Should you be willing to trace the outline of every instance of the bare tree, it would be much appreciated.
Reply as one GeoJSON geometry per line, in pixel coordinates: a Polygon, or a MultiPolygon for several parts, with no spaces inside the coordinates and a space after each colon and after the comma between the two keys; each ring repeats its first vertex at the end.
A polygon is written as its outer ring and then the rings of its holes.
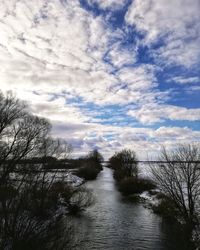
{"type": "Polygon", "coordinates": [[[162,164],[159,163],[155,166],[151,166],[152,171],[154,180],[157,184],[163,193],[170,199],[181,218],[187,223],[192,225],[197,222],[200,205],[200,149],[198,145],[179,145],[176,149],[170,152],[163,148],[161,156],[159,160],[163,162],[162,164]]]}
{"type": "MultiPolygon", "coordinates": [[[[28,110],[28,106],[9,93],[5,96],[0,93],[0,249],[59,249],[58,245],[56,246],[56,242],[61,242],[61,238],[65,240],[65,247],[72,243],[71,226],[68,219],[65,215],[69,206],[68,200],[64,200],[63,190],[55,190],[56,172],[49,174],[43,162],[36,164],[31,160],[35,158],[41,159],[49,157],[54,157],[57,159],[64,159],[71,153],[71,146],[63,140],[51,138],[50,133],[51,125],[46,119],[32,115],[28,110]],[[60,232],[59,227],[62,223],[63,218],[65,222],[66,233],[64,237],[62,233],[58,233],[55,239],[55,231],[60,232]]],[[[85,192],[79,191],[77,187],[75,194],[79,193],[82,199],[84,199],[85,192]]],[[[61,183],[65,188],[65,182],[61,183]]]]}
{"type": "Polygon", "coordinates": [[[26,112],[26,105],[15,97],[12,93],[13,92],[8,92],[6,96],[4,96],[0,91],[0,134],[2,134],[2,131],[10,125],[16,120],[19,118],[23,117],[23,116],[26,112]]]}

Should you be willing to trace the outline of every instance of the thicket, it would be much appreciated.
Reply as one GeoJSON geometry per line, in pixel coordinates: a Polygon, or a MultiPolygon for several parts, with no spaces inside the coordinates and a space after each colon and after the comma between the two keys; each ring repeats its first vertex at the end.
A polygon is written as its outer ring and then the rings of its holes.
{"type": "Polygon", "coordinates": [[[125,149],[121,151],[114,154],[109,160],[108,167],[112,168],[114,170],[113,175],[117,182],[118,187],[121,192],[126,195],[137,194],[154,189],[156,187],[155,186],[154,182],[149,179],[147,179],[139,177],[138,172],[139,172],[138,165],[138,161],[135,152],[131,150],[129,150],[125,149]]]}
{"type": "Polygon", "coordinates": [[[97,151],[99,150],[92,150],[88,155],[84,157],[79,159],[79,162],[80,164],[77,171],[75,172],[77,176],[78,176],[85,179],[86,180],[94,180],[102,169],[103,169],[102,164],[103,159],[102,155],[97,151]]]}
{"type": "Polygon", "coordinates": [[[65,181],[65,179],[58,181],[56,172],[50,174],[46,169],[47,159],[53,162],[58,161],[55,159],[66,159],[69,155],[71,151],[70,145],[62,140],[50,137],[51,125],[46,119],[31,114],[27,105],[18,99],[10,93],[4,95],[0,93],[0,249],[13,249],[18,250],[27,249],[31,250],[34,249],[43,250],[54,249],[73,248],[74,241],[73,226],[70,219],[69,214],[78,212],[92,204],[93,200],[90,191],[82,187],[77,187],[65,181]],[[44,159],[36,164],[33,159],[44,159]]]}
{"type": "Polygon", "coordinates": [[[167,211],[168,208],[167,203],[172,207],[175,212],[175,218],[186,223],[187,224],[192,226],[192,227],[200,222],[200,159],[200,150],[198,145],[192,145],[178,145],[173,151],[167,151],[164,147],[159,160],[163,162],[162,164],[158,163],[151,166],[151,168],[154,180],[163,194],[163,198],[161,197],[159,205],[156,209],[160,211],[164,203],[167,211]]]}

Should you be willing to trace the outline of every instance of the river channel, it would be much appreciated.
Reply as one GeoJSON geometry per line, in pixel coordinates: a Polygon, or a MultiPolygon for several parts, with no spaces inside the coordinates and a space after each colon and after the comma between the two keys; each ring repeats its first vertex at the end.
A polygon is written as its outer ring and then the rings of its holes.
{"type": "Polygon", "coordinates": [[[80,239],[77,249],[88,250],[94,250],[98,249],[105,250],[184,250],[190,250],[185,235],[175,223],[167,221],[155,214],[150,209],[145,208],[144,204],[131,202],[123,197],[118,191],[112,174],[112,170],[105,167],[96,180],[87,182],[87,187],[93,191],[96,200],[95,204],[84,213],[85,214],[78,219],[78,224],[76,227],[76,233],[80,239]]]}

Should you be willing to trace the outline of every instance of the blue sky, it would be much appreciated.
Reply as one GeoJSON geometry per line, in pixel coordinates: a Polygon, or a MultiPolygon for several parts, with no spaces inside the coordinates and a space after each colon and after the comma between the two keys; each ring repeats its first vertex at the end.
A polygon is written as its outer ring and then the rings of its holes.
{"type": "Polygon", "coordinates": [[[32,1],[22,0],[1,0],[0,27],[0,58],[1,62],[0,79],[0,87],[3,92],[10,90],[14,91],[18,97],[28,102],[32,110],[35,114],[47,117],[53,124],[53,135],[66,139],[74,148],[74,157],[83,154],[94,148],[98,148],[106,157],[123,148],[130,148],[136,151],[139,157],[143,159],[150,155],[154,156],[158,154],[162,145],[172,149],[177,143],[199,142],[200,136],[200,0],[194,0],[87,0],[36,0],[32,1]]]}

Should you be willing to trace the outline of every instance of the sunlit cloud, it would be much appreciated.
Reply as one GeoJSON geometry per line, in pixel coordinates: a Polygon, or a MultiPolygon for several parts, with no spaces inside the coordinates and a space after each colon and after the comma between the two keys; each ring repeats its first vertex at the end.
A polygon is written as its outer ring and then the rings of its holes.
{"type": "Polygon", "coordinates": [[[74,148],[74,155],[83,154],[95,147],[99,149],[107,156],[125,147],[129,147],[135,149],[141,157],[146,157],[147,151],[157,152],[161,143],[170,146],[176,141],[186,142],[195,141],[199,138],[199,132],[200,108],[197,93],[199,93],[200,37],[199,1],[180,0],[170,1],[165,0],[157,1],[152,0],[144,1],[89,0],[85,1],[73,0],[37,0],[33,1],[19,0],[1,0],[0,25],[0,83],[1,91],[12,90],[19,98],[28,102],[33,113],[48,118],[53,124],[53,135],[61,137],[70,142],[74,148]]]}
{"type": "Polygon", "coordinates": [[[183,120],[192,121],[200,121],[200,108],[198,109],[192,109],[180,107],[169,105],[159,105],[155,104],[151,105],[147,104],[149,105],[143,105],[141,109],[133,110],[129,110],[128,114],[134,117],[144,124],[153,124],[159,122],[163,122],[167,119],[172,120],[180,120],[185,121],[183,120]]]}
{"type": "Polygon", "coordinates": [[[189,67],[199,62],[200,49],[199,51],[200,38],[199,34],[200,30],[200,16],[199,14],[200,4],[199,0],[192,0],[192,4],[190,0],[162,0],[158,1],[154,0],[150,0],[144,1],[136,0],[132,2],[126,15],[126,22],[135,26],[137,30],[144,33],[144,43],[151,47],[154,43],[159,43],[156,50],[152,50],[151,52],[156,59],[161,60],[165,64],[171,63],[180,64],[189,67]]]}

